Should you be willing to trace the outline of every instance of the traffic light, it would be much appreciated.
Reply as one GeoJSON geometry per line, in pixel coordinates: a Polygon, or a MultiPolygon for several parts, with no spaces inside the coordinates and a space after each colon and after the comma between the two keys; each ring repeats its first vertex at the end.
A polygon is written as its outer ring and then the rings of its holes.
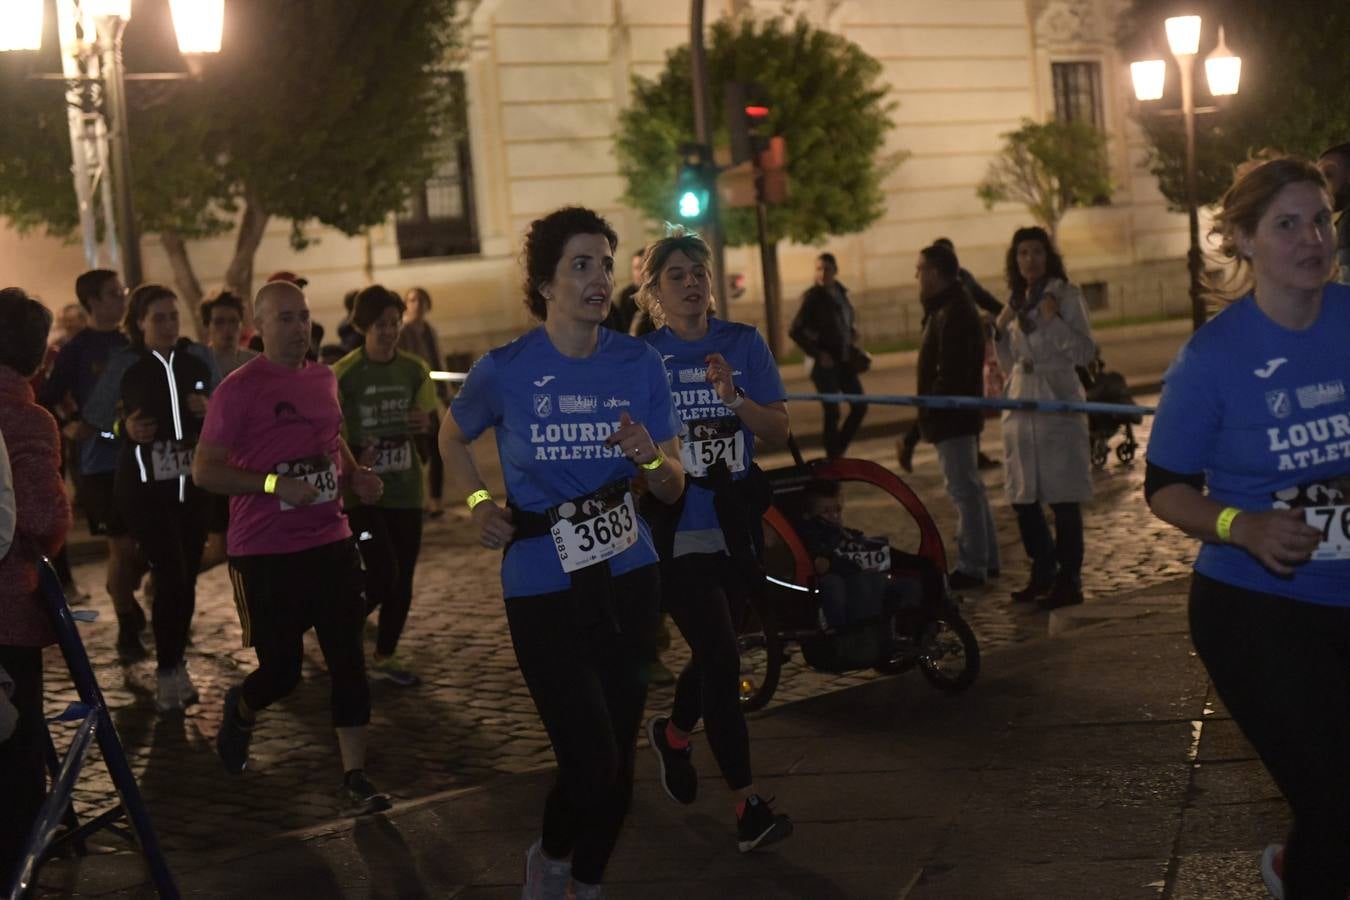
{"type": "Polygon", "coordinates": [[[733,165],[753,159],[767,147],[768,131],[769,103],[762,89],[753,83],[732,81],[726,83],[724,90],[725,110],[733,165]]]}
{"type": "Polygon", "coordinates": [[[710,214],[711,193],[715,178],[715,169],[703,161],[702,154],[687,153],[678,171],[675,188],[675,216],[677,220],[686,224],[702,224],[710,214]]]}

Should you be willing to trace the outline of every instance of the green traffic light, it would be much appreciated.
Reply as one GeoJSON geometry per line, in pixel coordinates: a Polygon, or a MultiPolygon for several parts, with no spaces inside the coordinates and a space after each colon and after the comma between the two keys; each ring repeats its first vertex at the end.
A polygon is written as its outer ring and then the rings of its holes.
{"type": "Polygon", "coordinates": [[[703,213],[703,205],[699,194],[692,190],[686,190],[680,195],[678,207],[679,214],[682,218],[691,219],[700,217],[703,213]]]}

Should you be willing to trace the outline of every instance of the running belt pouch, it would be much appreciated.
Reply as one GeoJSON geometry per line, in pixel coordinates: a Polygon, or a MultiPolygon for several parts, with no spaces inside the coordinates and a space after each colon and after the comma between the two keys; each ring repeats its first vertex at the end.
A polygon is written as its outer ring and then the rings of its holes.
{"type": "MultiPolygon", "coordinates": [[[[583,631],[599,636],[620,634],[621,630],[615,611],[612,573],[608,559],[575,571],[571,575],[569,593],[575,620],[583,631]]],[[[512,520],[516,527],[512,541],[550,535],[553,524],[548,514],[522,510],[508,499],[506,504],[512,512],[512,520]]],[[[510,546],[509,542],[503,552],[504,557],[510,546]]]]}

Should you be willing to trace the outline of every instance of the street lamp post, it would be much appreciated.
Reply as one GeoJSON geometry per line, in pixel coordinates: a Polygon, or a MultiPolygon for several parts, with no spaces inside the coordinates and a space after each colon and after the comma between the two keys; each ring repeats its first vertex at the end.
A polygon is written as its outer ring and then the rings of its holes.
{"type": "MultiPolygon", "coordinates": [[[[69,86],[67,98],[72,144],[72,168],[87,261],[92,268],[102,265],[94,192],[100,192],[107,238],[113,248],[111,262],[130,286],[143,280],[138,229],[133,207],[126,81],[140,77],[158,80],[186,77],[180,73],[126,76],[123,60],[123,34],[131,16],[132,0],[56,0],[63,69],[62,78],[69,86]],[[111,158],[111,173],[105,171],[111,158]]],[[[219,52],[223,27],[224,0],[169,0],[179,51],[188,57],[190,70],[197,54],[219,52]]],[[[44,0],[3,0],[0,4],[0,50],[40,50],[44,0]]]]}
{"type": "MultiPolygon", "coordinates": [[[[1170,49],[1180,71],[1185,140],[1185,189],[1189,223],[1188,265],[1193,328],[1198,330],[1206,320],[1202,283],[1203,257],[1200,245],[1195,150],[1195,118],[1198,111],[1194,101],[1194,63],[1198,53],[1202,22],[1198,15],[1168,18],[1164,23],[1170,49]]],[[[1217,96],[1237,94],[1240,77],[1240,59],[1229,52],[1220,27],[1219,44],[1206,60],[1206,72],[1211,94],[1217,96]]],[[[1157,100],[1163,96],[1167,66],[1162,59],[1134,62],[1131,67],[1136,97],[1141,101],[1157,100]]]]}

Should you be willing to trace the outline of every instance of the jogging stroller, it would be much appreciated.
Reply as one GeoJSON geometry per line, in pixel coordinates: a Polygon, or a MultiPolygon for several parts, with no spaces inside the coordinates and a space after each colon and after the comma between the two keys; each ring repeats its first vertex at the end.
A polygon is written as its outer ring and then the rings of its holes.
{"type": "MultiPolygon", "coordinates": [[[[1142,415],[1126,415],[1102,413],[1089,413],[1090,457],[1094,466],[1099,469],[1104,467],[1110,451],[1109,440],[1123,427],[1124,438],[1115,448],[1116,457],[1123,464],[1133,460],[1138,446],[1132,426],[1142,424],[1142,415]]],[[[1077,371],[1089,402],[1120,404],[1134,404],[1125,378],[1120,373],[1107,370],[1099,352],[1087,367],[1078,367],[1077,371]]]]}
{"type": "Polygon", "coordinates": [[[794,441],[789,443],[797,464],[765,472],[772,489],[772,503],[764,515],[764,582],[733,606],[741,658],[741,700],[744,710],[756,710],[768,703],[777,688],[790,644],[798,644],[804,663],[814,670],[838,673],[872,668],[884,674],[900,674],[917,666],[933,687],[950,692],[965,691],[977,678],[980,662],[978,642],[947,590],[945,549],[935,522],[916,494],[897,475],[871,461],[855,459],[803,462],[794,441]],[[886,599],[876,616],[838,628],[827,628],[821,613],[821,579],[796,525],[804,516],[803,488],[815,478],[840,483],[853,523],[880,537],[874,556],[876,576],[885,584],[886,599]]]}

